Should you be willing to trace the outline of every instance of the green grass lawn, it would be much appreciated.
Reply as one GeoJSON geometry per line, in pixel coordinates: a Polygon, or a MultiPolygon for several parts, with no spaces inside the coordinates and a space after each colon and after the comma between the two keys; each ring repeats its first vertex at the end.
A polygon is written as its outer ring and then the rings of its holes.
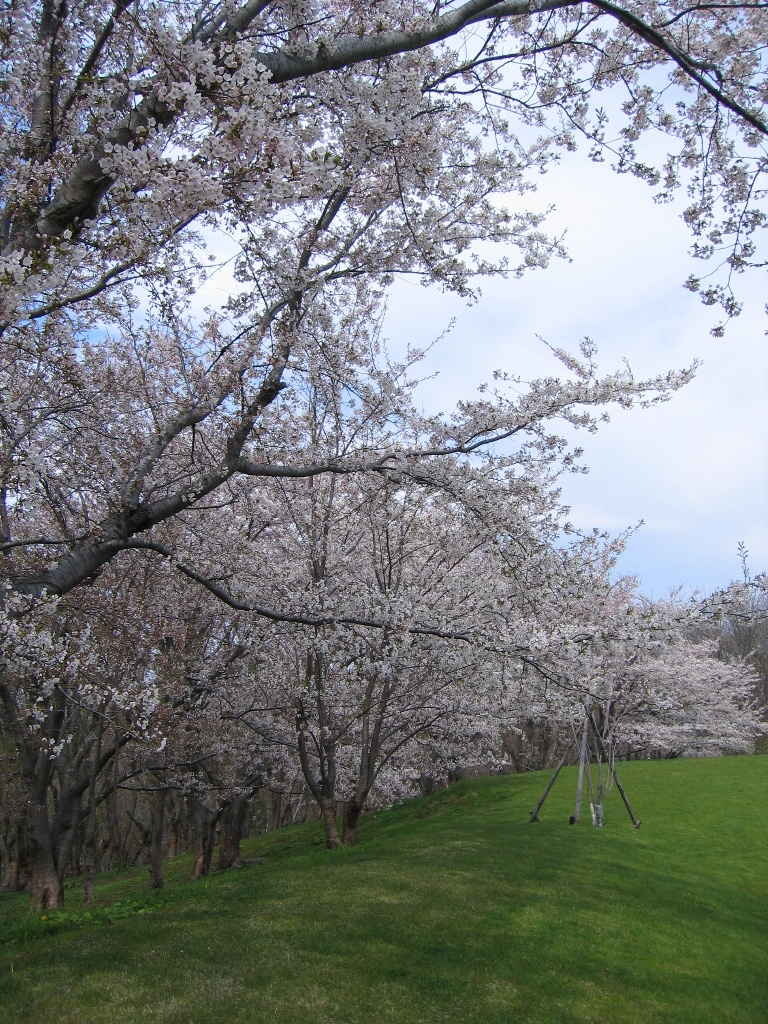
{"type": "Polygon", "coordinates": [[[626,764],[620,774],[643,827],[634,831],[615,790],[608,796],[605,829],[567,825],[574,797],[575,770],[564,770],[535,825],[527,821],[549,775],[545,773],[462,782],[447,792],[362,819],[359,848],[330,852],[323,848],[319,823],[294,827],[244,844],[245,856],[268,861],[187,884],[188,857],[167,863],[165,890],[150,894],[146,867],[99,877],[96,904],[86,917],[79,883],[68,887],[66,911],[30,916],[24,894],[0,896],[0,1020],[4,1022],[111,1022],[323,1024],[416,1024],[483,1024],[599,1022],[603,1024],[768,1024],[768,756],[626,764]]]}

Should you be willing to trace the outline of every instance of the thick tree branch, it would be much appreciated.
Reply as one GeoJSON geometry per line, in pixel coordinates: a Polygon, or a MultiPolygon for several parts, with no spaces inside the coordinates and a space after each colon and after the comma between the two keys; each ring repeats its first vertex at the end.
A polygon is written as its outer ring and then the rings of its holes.
{"type": "MultiPolygon", "coordinates": [[[[172,549],[159,542],[147,540],[129,540],[122,542],[115,542],[110,545],[112,553],[124,550],[145,550],[152,551],[172,560],[175,569],[188,578],[199,584],[233,610],[251,613],[275,622],[315,627],[341,625],[386,629],[392,629],[392,623],[387,620],[374,619],[352,616],[318,615],[299,612],[283,612],[237,599],[222,587],[185,564],[176,560],[172,549]]],[[[422,626],[408,626],[405,631],[411,634],[472,643],[477,641],[467,632],[441,630],[437,628],[422,626]]]]}
{"type": "Polygon", "coordinates": [[[59,118],[63,120],[66,116],[77,98],[82,87],[90,78],[116,25],[125,11],[130,6],[131,0],[117,0],[112,13],[97,37],[73,87],[60,105],[59,118]]]}

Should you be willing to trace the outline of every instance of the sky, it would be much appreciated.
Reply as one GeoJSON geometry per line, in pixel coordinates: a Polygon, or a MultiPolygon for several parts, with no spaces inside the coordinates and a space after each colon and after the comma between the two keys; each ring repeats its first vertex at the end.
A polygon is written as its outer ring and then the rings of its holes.
{"type": "Polygon", "coordinates": [[[597,344],[600,371],[617,370],[625,357],[637,378],[702,362],[694,380],[667,404],[648,410],[616,411],[596,435],[578,434],[590,473],[562,478],[563,497],[575,526],[618,532],[644,521],[630,539],[618,570],[638,575],[644,593],[658,599],[673,589],[709,592],[742,575],[737,544],[746,544],[752,574],[768,570],[768,326],[764,270],[740,276],[736,287],[745,309],[720,340],[709,336],[720,310],[705,306],[681,285],[692,272],[701,273],[701,264],[689,256],[690,237],[676,205],[655,205],[648,185],[579,154],[565,154],[560,165],[539,179],[538,207],[557,206],[547,224],[553,234],[567,229],[566,244],[573,262],[559,261],[520,280],[484,282],[480,301],[470,306],[458,298],[404,279],[395,282],[383,331],[393,353],[429,344],[455,319],[451,333],[430,351],[422,367],[437,376],[421,385],[420,400],[425,412],[447,411],[499,369],[528,378],[561,373],[563,369],[541,341],[575,351],[585,335],[597,344]]]}

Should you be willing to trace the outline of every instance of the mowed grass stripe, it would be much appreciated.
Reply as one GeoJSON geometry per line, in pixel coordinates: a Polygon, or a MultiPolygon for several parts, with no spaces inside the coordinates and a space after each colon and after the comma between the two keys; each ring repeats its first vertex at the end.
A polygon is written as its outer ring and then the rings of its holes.
{"type": "Polygon", "coordinates": [[[605,829],[592,829],[586,813],[577,829],[567,824],[575,793],[575,770],[565,769],[534,826],[527,819],[545,784],[549,773],[464,781],[449,791],[363,818],[358,849],[325,851],[317,822],[244,843],[245,856],[269,861],[187,884],[188,857],[167,863],[163,893],[149,893],[146,868],[104,875],[97,880],[97,904],[85,919],[79,884],[70,885],[64,915],[28,916],[23,894],[4,894],[0,900],[0,1017],[21,1022],[132,1022],[380,1024],[508,1024],[512,1022],[630,1024],[768,1024],[768,757],[626,763],[619,770],[643,828],[634,830],[615,790],[607,798],[605,829]]]}

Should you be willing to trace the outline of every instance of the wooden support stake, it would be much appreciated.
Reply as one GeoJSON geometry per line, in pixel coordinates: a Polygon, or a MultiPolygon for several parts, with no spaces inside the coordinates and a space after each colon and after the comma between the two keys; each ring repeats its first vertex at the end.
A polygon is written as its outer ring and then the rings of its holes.
{"type": "Polygon", "coordinates": [[[535,809],[531,813],[529,823],[539,822],[538,814],[542,807],[560,772],[564,766],[574,742],[572,739],[568,745],[562,758],[556,768],[540,800],[535,809]]]}
{"type": "Polygon", "coordinates": [[[579,822],[583,785],[584,772],[586,760],[588,739],[588,729],[590,717],[589,708],[589,697],[584,711],[586,711],[582,735],[579,766],[575,812],[569,819],[570,824],[575,825],[579,822]]]}
{"type": "Polygon", "coordinates": [[[624,790],[613,765],[613,763],[608,754],[596,726],[596,724],[590,712],[588,712],[589,717],[594,730],[597,742],[607,763],[609,764],[612,775],[634,826],[637,830],[641,826],[642,822],[635,817],[624,790]]]}

